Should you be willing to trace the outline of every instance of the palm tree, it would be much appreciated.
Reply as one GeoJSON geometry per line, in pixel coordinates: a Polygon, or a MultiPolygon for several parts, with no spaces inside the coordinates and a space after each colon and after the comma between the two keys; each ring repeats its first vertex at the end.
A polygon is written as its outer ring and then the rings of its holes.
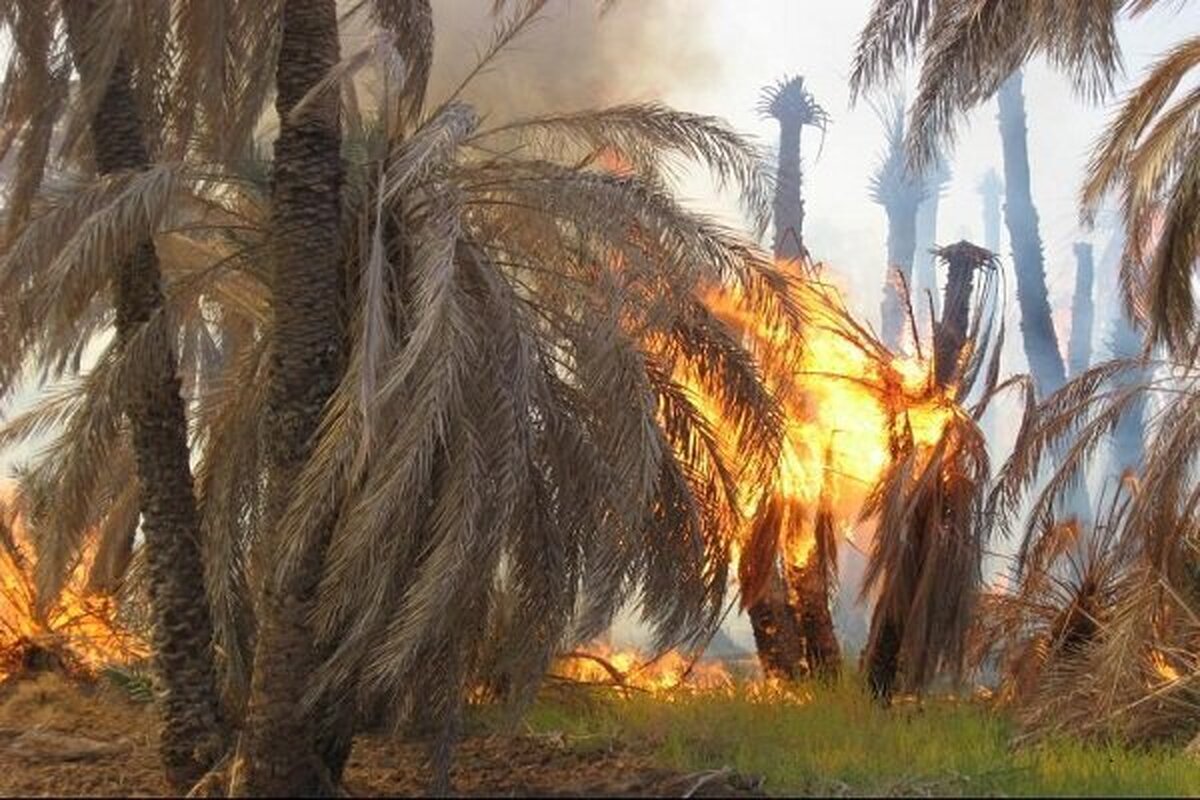
{"type": "MultiPolygon", "coordinates": [[[[160,167],[138,185],[43,187],[44,224],[90,241],[128,221],[128,209],[171,208],[143,223],[161,241],[170,319],[177,322],[190,403],[211,595],[228,682],[241,684],[254,621],[247,613],[250,587],[286,588],[311,565],[313,542],[331,530],[313,587],[310,674],[274,686],[252,676],[250,727],[281,711],[278,698],[295,691],[288,723],[310,738],[308,762],[265,777],[276,752],[251,765],[260,731],[244,737],[235,784],[244,788],[334,778],[348,721],[338,708],[411,709],[418,699],[442,742],[449,741],[463,694],[502,671],[512,703],[527,702],[553,656],[601,632],[633,596],[662,646],[701,646],[721,619],[730,561],[730,532],[745,487],[768,480],[740,464],[775,464],[783,425],[779,403],[764,384],[760,354],[707,306],[713,287],[732,286],[757,315],[797,337],[801,317],[784,278],[752,243],[679,205],[668,188],[665,166],[683,157],[700,163],[737,190],[760,225],[767,217],[770,184],[757,151],[719,121],[650,104],[530,119],[484,128],[474,110],[454,100],[426,106],[423,80],[398,80],[433,51],[431,29],[404,18],[391,29],[404,60],[378,45],[341,65],[344,92],[358,82],[382,88],[379,107],[347,103],[343,191],[333,261],[345,275],[348,329],[345,361],[280,520],[267,520],[268,494],[279,490],[264,434],[280,314],[261,257],[281,235],[269,197],[289,185],[258,165],[160,167]],[[717,437],[690,389],[694,385],[731,424],[717,437]],[[617,173],[603,167],[609,155],[631,166],[617,173]]],[[[125,443],[110,400],[137,354],[108,351],[89,374],[0,430],[5,442],[54,427],[61,432],[36,470],[72,502],[78,537],[96,521],[101,543],[119,540],[125,443]]],[[[88,333],[98,291],[82,270],[33,277],[25,296],[53,312],[38,322],[37,340],[69,354],[88,333]]],[[[288,617],[282,636],[270,602],[259,605],[256,661],[269,661],[301,638],[302,617],[288,617]]],[[[479,69],[534,22],[536,7],[504,19],[479,69]]],[[[287,122],[315,136],[332,101],[317,91],[287,122]]],[[[327,140],[308,154],[330,154],[327,140]]]]}
{"type": "Polygon", "coordinates": [[[1068,347],[1068,361],[1071,377],[1076,377],[1090,366],[1092,351],[1092,332],[1094,313],[1093,289],[1094,273],[1093,253],[1091,244],[1086,242],[1076,242],[1073,247],[1076,263],[1075,289],[1072,305],[1072,316],[1070,336],[1068,347]]]}
{"type": "MultiPolygon", "coordinates": [[[[958,115],[1000,92],[1002,103],[1010,107],[1013,156],[1018,155],[1019,88],[1011,77],[1033,55],[1042,55],[1069,76],[1076,90],[1094,100],[1109,93],[1122,60],[1116,32],[1117,17],[1126,10],[1134,16],[1168,4],[1160,0],[1125,0],[1113,3],[1077,3],[1066,0],[1018,0],[1004,3],[970,0],[878,0],[860,37],[851,84],[856,93],[889,82],[900,64],[916,49],[922,54],[920,86],[910,125],[910,151],[918,162],[931,158],[940,139],[952,136],[958,115]]],[[[1151,342],[1164,342],[1182,356],[1192,337],[1193,306],[1190,279],[1200,248],[1188,221],[1196,219],[1198,159],[1190,126],[1200,100],[1195,93],[1186,93],[1168,107],[1182,79],[1200,64],[1200,37],[1193,36],[1177,45],[1153,67],[1096,144],[1082,200],[1085,215],[1093,212],[1108,191],[1119,186],[1124,190],[1123,214],[1129,231],[1122,280],[1130,306],[1149,310],[1151,342]],[[1158,237],[1149,235],[1162,208],[1168,223],[1158,237]]],[[[1036,285],[1031,235],[1013,243],[1016,253],[1029,252],[1026,279],[1036,285]]],[[[1017,208],[1018,228],[1030,234],[1031,206],[1017,208]]],[[[1035,376],[1042,385],[1057,374],[1049,354],[1044,376],[1035,376]]],[[[1037,291],[1021,304],[1037,302],[1037,291]]]]}
{"type": "MultiPolygon", "coordinates": [[[[282,547],[284,513],[299,476],[310,456],[320,420],[342,374],[346,347],[345,293],[341,251],[341,187],[342,183],[340,97],[321,85],[340,59],[337,9],[334,0],[294,0],[282,6],[280,42],[276,70],[276,108],[281,125],[274,147],[268,248],[274,331],[265,407],[267,489],[264,509],[267,558],[276,558],[282,547]]],[[[303,704],[307,681],[319,661],[310,622],[332,521],[325,510],[310,541],[303,542],[297,564],[286,576],[265,579],[258,605],[258,624],[250,694],[231,789],[239,795],[310,795],[323,790],[315,727],[303,704]]]]}
{"type": "MultiPolygon", "coordinates": [[[[169,782],[184,790],[219,757],[223,744],[212,652],[212,627],[206,602],[199,529],[175,349],[163,316],[162,278],[154,241],[135,221],[133,235],[104,245],[103,270],[111,270],[117,349],[138,353],[142,368],[125,376],[118,408],[129,418],[137,483],[130,521],[140,517],[153,600],[155,659],[164,690],[161,748],[169,782]]],[[[65,0],[61,5],[20,3],[6,9],[4,21],[14,33],[23,70],[12,75],[4,91],[16,101],[5,106],[10,122],[29,116],[18,179],[8,210],[8,239],[4,261],[5,283],[14,287],[34,269],[53,270],[62,262],[31,257],[48,235],[61,236],[31,217],[48,162],[49,144],[65,102],[67,69],[72,62],[81,79],[76,120],[88,126],[96,168],[104,182],[139,182],[149,173],[151,139],[142,121],[144,93],[155,89],[135,84],[132,38],[122,29],[113,30],[101,4],[84,0],[65,0]],[[68,56],[55,48],[55,28],[64,22],[68,56]]],[[[9,318],[8,332],[12,335],[4,388],[30,350],[25,307],[9,318]]],[[[39,562],[39,581],[43,602],[52,602],[62,585],[58,565],[66,562],[77,540],[65,536],[65,551],[39,562]]],[[[20,289],[8,300],[17,306],[31,298],[20,289]]],[[[56,548],[44,537],[38,552],[56,548]]],[[[58,538],[61,532],[50,528],[46,536],[58,538]]]]}
{"type": "MultiPolygon", "coordinates": [[[[1119,419],[1113,431],[1110,452],[1108,475],[1116,478],[1141,470],[1145,449],[1146,433],[1146,405],[1143,398],[1119,419]]],[[[1109,357],[1116,360],[1127,361],[1138,358],[1144,351],[1144,336],[1137,324],[1131,318],[1124,303],[1115,303],[1112,307],[1107,343],[1109,357]]],[[[1115,274],[1119,271],[1120,262],[1125,246],[1124,228],[1118,222],[1101,255],[1101,272],[1115,274]]],[[[1149,376],[1143,371],[1116,382],[1118,392],[1123,386],[1144,384],[1149,376]]]]}
{"type": "Polygon", "coordinates": [[[777,176],[773,208],[775,223],[773,250],[776,258],[783,261],[799,261],[809,258],[803,236],[804,209],[801,143],[802,131],[805,126],[812,126],[824,132],[829,122],[828,114],[815,100],[810,91],[805,88],[803,76],[788,77],[765,89],[759,107],[759,112],[778,121],[780,129],[777,176]]]}
{"type": "Polygon", "coordinates": [[[892,350],[899,350],[910,306],[910,295],[913,284],[912,272],[916,243],[918,209],[926,197],[926,188],[920,176],[910,171],[904,151],[904,105],[901,97],[895,95],[887,107],[876,110],[885,127],[888,144],[870,184],[872,199],[884,207],[888,220],[887,264],[884,283],[884,296],[881,308],[881,339],[892,350]]]}
{"type": "MultiPolygon", "coordinates": [[[[775,191],[772,209],[774,234],[773,253],[777,262],[805,262],[809,256],[803,240],[804,202],[801,142],[803,126],[814,126],[824,132],[829,117],[805,87],[803,77],[797,76],[783,81],[764,90],[758,111],[779,121],[780,133],[775,191]]],[[[770,565],[759,583],[760,589],[743,595],[764,674],[794,680],[802,674],[804,654],[804,624],[801,617],[804,600],[798,596],[776,554],[776,548],[770,547],[764,555],[770,565]]],[[[782,524],[780,515],[767,515],[768,524],[782,524]]],[[[828,598],[820,599],[820,605],[827,608],[828,598]]],[[[744,593],[749,583],[743,580],[744,593]]],[[[808,598],[816,603],[816,594],[808,598]]]]}
{"type": "Polygon", "coordinates": [[[999,120],[1003,151],[1005,199],[1004,216],[1013,250],[1013,260],[1025,355],[1040,396],[1046,397],[1065,383],[1066,373],[1049,302],[1038,216],[1031,195],[1025,108],[1020,72],[1015,72],[1002,85],[998,93],[999,120]]]}
{"type": "Polygon", "coordinates": [[[985,373],[982,406],[971,409],[949,405],[950,417],[938,441],[927,450],[913,443],[911,428],[903,429],[895,442],[892,462],[869,498],[863,514],[878,520],[861,594],[875,598],[869,641],[863,656],[872,693],[887,704],[900,681],[907,690],[920,691],[940,672],[961,673],[966,653],[967,636],[978,599],[983,554],[990,529],[982,513],[989,476],[986,446],[976,421],[995,389],[995,364],[984,370],[989,325],[980,312],[991,305],[985,296],[996,289],[991,276],[996,258],[989,252],[964,241],[938,251],[949,266],[941,321],[935,326],[933,392],[953,391],[954,404],[963,400],[975,389],[975,380],[985,373]],[[981,299],[975,298],[975,274],[986,269],[981,299]]]}

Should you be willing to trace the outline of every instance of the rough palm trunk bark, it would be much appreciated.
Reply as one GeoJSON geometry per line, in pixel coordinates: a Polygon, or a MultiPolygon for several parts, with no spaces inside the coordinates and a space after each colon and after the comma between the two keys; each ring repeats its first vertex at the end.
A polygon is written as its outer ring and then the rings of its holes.
{"type": "Polygon", "coordinates": [[[1068,362],[1071,377],[1076,377],[1088,369],[1090,365],[1092,352],[1092,337],[1094,314],[1093,288],[1094,280],[1094,267],[1092,247],[1090,243],[1076,242],[1073,247],[1076,263],[1076,271],[1074,293],[1072,305],[1072,321],[1068,349],[1068,362]]]}
{"type": "MultiPolygon", "coordinates": [[[[132,254],[113,266],[117,340],[122,347],[136,346],[144,355],[139,372],[141,383],[127,387],[126,413],[130,421],[141,492],[142,526],[151,585],[154,657],[163,690],[160,701],[163,725],[160,748],[168,780],[175,789],[186,789],[210,767],[224,748],[213,657],[211,617],[205,591],[199,525],[190,466],[186,419],[171,330],[164,316],[161,272],[153,240],[139,241],[132,254]]],[[[148,168],[149,160],[126,54],[122,52],[111,69],[90,123],[97,170],[105,175],[148,168]]],[[[90,81],[104,78],[86,74],[90,69],[88,29],[96,4],[90,0],[71,0],[64,5],[68,42],[78,70],[90,81]]]]}
{"type": "Polygon", "coordinates": [[[1021,75],[1019,70],[1007,79],[998,91],[999,125],[1003,148],[1005,196],[1004,214],[1012,245],[1024,348],[1039,397],[1044,398],[1062,386],[1066,375],[1049,304],[1038,218],[1031,194],[1026,118],[1021,75]]]}
{"type": "Polygon", "coordinates": [[[788,598],[787,587],[781,574],[775,574],[772,579],[767,596],[751,605],[747,610],[755,640],[757,655],[765,677],[787,680],[797,680],[803,676],[803,662],[804,656],[802,627],[799,609],[788,598]]]}
{"type": "MultiPolygon", "coordinates": [[[[335,0],[285,0],[282,15],[282,33],[276,79],[280,132],[275,144],[270,228],[271,285],[276,319],[268,389],[267,428],[268,485],[265,511],[268,528],[268,555],[289,533],[277,528],[297,475],[308,457],[325,405],[341,376],[346,332],[339,224],[342,174],[339,100],[336,91],[326,90],[305,98],[340,60],[335,0]],[[305,107],[293,114],[300,100],[306,98],[305,107]]],[[[318,660],[309,619],[331,529],[324,525],[293,573],[264,581],[249,703],[231,786],[236,794],[264,796],[314,795],[332,791],[332,778],[321,756],[335,755],[343,761],[349,738],[318,742],[318,725],[327,715],[305,713],[303,701],[308,679],[318,660]]]]}

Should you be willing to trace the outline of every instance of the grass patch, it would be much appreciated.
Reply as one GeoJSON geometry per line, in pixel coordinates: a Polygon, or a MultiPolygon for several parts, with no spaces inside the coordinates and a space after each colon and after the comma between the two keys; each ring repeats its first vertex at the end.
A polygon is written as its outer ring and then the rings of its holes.
{"type": "Polygon", "coordinates": [[[815,689],[807,702],[761,702],[745,695],[682,695],[668,700],[644,695],[572,701],[562,699],[541,701],[526,719],[536,732],[558,732],[586,747],[607,739],[636,742],[653,748],[665,766],[691,771],[729,766],[741,773],[764,776],[766,790],[772,794],[1061,795],[1160,795],[1187,796],[1200,794],[1200,763],[1178,752],[1165,749],[1136,750],[1061,739],[1015,750],[1008,747],[1014,728],[1004,716],[976,702],[943,699],[883,711],[850,681],[841,686],[815,689]]]}

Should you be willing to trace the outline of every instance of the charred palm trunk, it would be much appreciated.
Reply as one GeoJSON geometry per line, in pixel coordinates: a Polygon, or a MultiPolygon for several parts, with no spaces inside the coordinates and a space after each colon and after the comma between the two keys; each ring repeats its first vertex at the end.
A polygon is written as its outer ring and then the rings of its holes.
{"type": "Polygon", "coordinates": [[[1031,195],[1026,119],[1021,72],[1015,72],[1001,87],[998,93],[1000,133],[1003,145],[1005,197],[1004,214],[1012,245],[1024,348],[1039,397],[1044,398],[1062,386],[1065,381],[1065,369],[1052,319],[1047,290],[1038,216],[1031,195]]]}
{"type": "MultiPolygon", "coordinates": [[[[803,220],[801,136],[804,125],[823,125],[824,113],[804,88],[803,79],[796,77],[766,91],[760,111],[778,121],[780,130],[777,176],[773,205],[774,238],[773,249],[776,260],[800,264],[809,257],[803,238],[803,220]]],[[[765,675],[791,680],[799,678],[803,672],[803,629],[796,597],[778,559],[774,559],[761,597],[747,608],[761,665],[765,675]]]]}
{"type": "MultiPolygon", "coordinates": [[[[138,350],[139,382],[127,387],[126,412],[130,422],[141,492],[142,527],[151,586],[154,656],[163,691],[161,701],[163,729],[159,745],[169,782],[177,789],[187,789],[221,754],[223,743],[213,656],[213,637],[201,556],[199,524],[190,466],[186,419],[171,330],[164,316],[161,271],[152,239],[140,241],[131,254],[112,266],[118,346],[138,350]]],[[[97,168],[104,175],[146,169],[150,164],[126,54],[121,52],[111,70],[90,123],[97,168]]],[[[104,78],[90,75],[88,29],[96,5],[88,0],[72,0],[64,4],[69,44],[78,69],[88,80],[104,78]]]]}
{"type": "Polygon", "coordinates": [[[831,578],[836,568],[837,559],[836,536],[831,508],[824,498],[815,519],[813,548],[802,568],[789,570],[789,575],[798,598],[802,634],[804,639],[804,657],[810,672],[826,680],[833,680],[839,675],[841,666],[841,652],[830,607],[833,586],[831,578]]]}
{"type": "Polygon", "coordinates": [[[1072,320],[1070,336],[1068,344],[1068,360],[1071,378],[1077,377],[1089,368],[1092,354],[1092,334],[1094,315],[1093,286],[1094,280],[1094,268],[1092,247],[1089,243],[1077,242],[1073,248],[1076,260],[1076,271],[1074,292],[1072,306],[1072,320]]]}
{"type": "Polygon", "coordinates": [[[799,609],[789,600],[786,584],[777,572],[773,577],[766,596],[749,606],[747,611],[753,631],[759,662],[765,676],[790,681],[803,677],[803,663],[804,655],[802,626],[799,609]]]}
{"type": "Polygon", "coordinates": [[[773,203],[773,213],[775,224],[773,251],[776,259],[784,261],[799,261],[808,257],[803,237],[804,207],[802,192],[801,138],[803,123],[801,119],[793,115],[780,116],[780,143],[777,178],[773,203]]]}
{"type": "MultiPolygon", "coordinates": [[[[299,102],[325,78],[340,58],[335,0],[288,0],[283,4],[281,40],[276,77],[280,132],[275,144],[270,229],[271,284],[275,316],[274,345],[270,367],[267,410],[269,482],[265,510],[269,534],[268,553],[277,550],[287,534],[279,525],[297,476],[308,457],[325,405],[341,376],[345,336],[339,219],[341,176],[339,101],[336,91],[322,91],[306,99],[305,107],[293,114],[299,102]]],[[[238,794],[281,796],[313,795],[331,791],[332,776],[321,755],[344,759],[345,743],[324,746],[318,740],[318,724],[329,722],[323,712],[305,713],[306,683],[318,660],[309,620],[332,524],[328,524],[306,545],[296,570],[264,581],[249,703],[232,786],[238,794]]]]}
{"type": "MultiPolygon", "coordinates": [[[[942,316],[934,331],[934,359],[935,381],[940,388],[947,389],[952,385],[959,371],[959,360],[967,343],[975,271],[992,260],[991,252],[964,241],[939,250],[939,256],[946,261],[948,269],[942,316]]],[[[905,635],[906,614],[909,602],[877,605],[872,625],[872,635],[866,654],[869,686],[874,696],[885,704],[890,703],[899,676],[904,667],[901,657],[905,635]]],[[[906,562],[895,566],[909,577],[898,582],[913,587],[925,570],[925,565],[918,561],[918,555],[927,551],[923,541],[908,542],[906,562]]],[[[924,536],[931,526],[919,522],[911,527],[917,535],[924,536]]],[[[929,510],[918,508],[917,514],[927,514],[929,510]]]]}

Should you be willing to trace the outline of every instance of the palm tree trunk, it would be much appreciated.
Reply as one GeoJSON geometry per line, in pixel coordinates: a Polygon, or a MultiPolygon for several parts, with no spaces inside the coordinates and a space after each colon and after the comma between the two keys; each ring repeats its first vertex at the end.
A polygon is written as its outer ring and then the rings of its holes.
{"type": "Polygon", "coordinates": [[[1094,277],[1094,269],[1092,245],[1082,242],[1076,242],[1073,249],[1076,259],[1076,269],[1075,284],[1072,306],[1072,321],[1068,349],[1068,361],[1071,377],[1076,377],[1089,368],[1092,354],[1092,335],[1094,315],[1093,289],[1094,277]]]}
{"type": "Polygon", "coordinates": [[[900,346],[907,321],[908,307],[905,292],[911,293],[913,261],[916,248],[917,218],[917,203],[890,203],[886,208],[888,223],[887,255],[888,265],[884,285],[884,297],[881,309],[881,335],[883,343],[895,351],[900,346]]]}
{"type": "MultiPolygon", "coordinates": [[[[164,317],[161,272],[154,244],[148,239],[137,244],[133,254],[113,267],[117,341],[125,348],[135,340],[147,359],[142,368],[143,384],[129,387],[126,412],[130,421],[141,492],[142,526],[151,585],[155,663],[163,689],[161,704],[163,728],[159,747],[170,785],[185,790],[208,769],[224,749],[213,656],[213,634],[200,549],[200,531],[189,458],[187,425],[172,334],[164,317]]],[[[149,164],[142,126],[132,87],[130,66],[123,51],[112,68],[90,124],[97,167],[102,175],[148,168],[149,164]]],[[[79,70],[89,70],[87,29],[96,5],[90,0],[72,0],[64,4],[69,46],[79,70]]]]}
{"type": "Polygon", "coordinates": [[[808,257],[803,237],[804,207],[802,191],[801,133],[803,125],[799,120],[784,118],[780,120],[780,144],[776,185],[773,203],[774,232],[773,251],[776,259],[786,261],[798,261],[808,257]]]}
{"type": "MultiPolygon", "coordinates": [[[[268,556],[288,534],[278,527],[297,475],[308,458],[324,408],[342,373],[346,333],[339,225],[342,174],[339,100],[336,90],[327,90],[307,99],[304,110],[292,112],[340,60],[335,0],[288,0],[283,4],[281,45],[277,65],[277,108],[281,129],[275,144],[271,223],[271,279],[275,316],[274,344],[268,386],[267,428],[268,484],[265,514],[269,533],[268,556]]],[[[259,625],[249,703],[232,782],[236,794],[283,796],[310,795],[331,792],[331,777],[318,752],[329,748],[318,740],[318,724],[326,714],[304,712],[307,681],[318,661],[310,617],[332,524],[307,545],[297,570],[287,575],[265,580],[259,607],[259,625]]]]}
{"type": "Polygon", "coordinates": [[[759,661],[765,677],[786,680],[797,680],[803,676],[803,635],[799,609],[787,598],[787,588],[781,575],[776,574],[766,596],[749,607],[747,612],[752,626],[759,661]]]}
{"type": "Polygon", "coordinates": [[[836,535],[830,506],[823,500],[816,516],[814,528],[815,543],[805,563],[800,569],[789,569],[789,577],[799,599],[801,629],[804,639],[804,655],[809,671],[825,680],[832,680],[840,674],[841,652],[830,607],[831,588],[829,579],[837,562],[836,535]]]}
{"type": "MultiPolygon", "coordinates": [[[[1118,421],[1112,436],[1109,473],[1111,477],[1120,477],[1126,473],[1140,469],[1143,463],[1146,433],[1146,401],[1142,394],[1118,421]]],[[[1123,301],[1118,298],[1112,302],[1109,348],[1113,358],[1124,359],[1135,358],[1142,353],[1144,345],[1142,332],[1130,318],[1123,301]]],[[[1101,275],[1115,275],[1125,246],[1124,228],[1119,226],[1101,254],[1101,275]]],[[[1139,370],[1140,374],[1135,373],[1118,380],[1114,388],[1118,391],[1124,386],[1139,383],[1146,377],[1144,370],[1139,370]]]]}
{"type": "Polygon", "coordinates": [[[999,123],[1004,158],[1005,218],[1012,244],[1024,347],[1027,359],[1039,396],[1044,398],[1062,386],[1066,375],[1049,304],[1038,216],[1031,195],[1025,108],[1020,71],[1007,78],[998,93],[999,123]]]}

